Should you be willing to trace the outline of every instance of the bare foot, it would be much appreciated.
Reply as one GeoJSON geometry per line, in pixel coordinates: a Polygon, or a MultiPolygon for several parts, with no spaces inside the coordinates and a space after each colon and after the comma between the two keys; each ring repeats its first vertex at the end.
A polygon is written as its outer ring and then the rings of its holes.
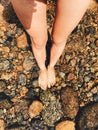
{"type": "Polygon", "coordinates": [[[48,84],[47,77],[47,69],[43,69],[45,70],[40,70],[39,75],[38,82],[41,89],[46,90],[47,88],[47,82],[48,84]]]}
{"type": "Polygon", "coordinates": [[[48,65],[48,88],[49,88],[54,85],[56,81],[55,76],[55,72],[54,67],[49,67],[48,65]]]}

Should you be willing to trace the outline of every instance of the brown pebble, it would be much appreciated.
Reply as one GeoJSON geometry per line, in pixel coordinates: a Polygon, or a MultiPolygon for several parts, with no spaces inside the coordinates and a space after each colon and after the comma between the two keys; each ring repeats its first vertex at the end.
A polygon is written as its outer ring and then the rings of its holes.
{"type": "Polygon", "coordinates": [[[39,115],[42,110],[43,107],[41,102],[36,100],[34,101],[33,101],[29,108],[29,115],[32,119],[33,118],[39,115]]]}
{"type": "Polygon", "coordinates": [[[62,121],[64,122],[60,122],[56,127],[56,130],[75,130],[75,123],[71,121],[62,121]]]}
{"type": "Polygon", "coordinates": [[[0,130],[4,130],[4,120],[0,119],[0,130]]]}
{"type": "Polygon", "coordinates": [[[2,51],[6,53],[9,53],[10,51],[11,50],[7,47],[2,47],[2,51]]]}
{"type": "Polygon", "coordinates": [[[68,78],[67,76],[68,81],[70,81],[74,79],[75,77],[75,75],[73,73],[69,73],[68,78]]]}
{"type": "Polygon", "coordinates": [[[20,71],[24,70],[23,69],[23,66],[19,65],[21,66],[17,66],[17,70],[20,71]]]}
{"type": "Polygon", "coordinates": [[[22,34],[22,35],[17,38],[17,45],[18,47],[23,49],[26,48],[27,44],[28,44],[27,41],[25,33],[22,34]]]}
{"type": "Polygon", "coordinates": [[[20,91],[21,98],[22,97],[24,97],[28,91],[29,90],[25,87],[22,87],[20,91]]]}
{"type": "Polygon", "coordinates": [[[98,48],[98,39],[95,40],[95,44],[98,48]]]}

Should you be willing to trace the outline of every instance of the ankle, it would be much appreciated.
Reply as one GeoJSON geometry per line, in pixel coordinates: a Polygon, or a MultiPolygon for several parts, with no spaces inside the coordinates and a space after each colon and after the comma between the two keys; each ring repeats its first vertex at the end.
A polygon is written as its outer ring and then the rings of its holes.
{"type": "Polygon", "coordinates": [[[48,64],[48,70],[50,68],[54,68],[54,65],[50,64],[49,66],[48,64]]]}

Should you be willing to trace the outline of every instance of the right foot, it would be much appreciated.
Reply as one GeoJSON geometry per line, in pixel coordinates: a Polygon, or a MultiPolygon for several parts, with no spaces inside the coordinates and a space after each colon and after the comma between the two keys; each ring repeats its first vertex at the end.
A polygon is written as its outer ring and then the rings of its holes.
{"type": "Polygon", "coordinates": [[[48,83],[47,78],[47,69],[43,69],[45,70],[40,70],[39,74],[38,83],[40,88],[44,90],[48,89],[47,88],[47,81],[48,83]]]}

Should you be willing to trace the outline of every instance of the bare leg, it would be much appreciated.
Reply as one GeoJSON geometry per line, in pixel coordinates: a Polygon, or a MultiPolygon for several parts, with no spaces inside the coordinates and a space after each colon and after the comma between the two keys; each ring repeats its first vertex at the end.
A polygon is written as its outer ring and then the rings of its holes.
{"type": "Polygon", "coordinates": [[[54,84],[55,82],[55,74],[54,69],[53,69],[57,61],[61,55],[63,50],[64,50],[65,45],[68,37],[69,35],[77,25],[81,19],[85,12],[89,4],[90,0],[57,0],[56,19],[55,17],[55,19],[53,31],[53,44],[51,50],[50,63],[48,67],[48,86],[50,86],[54,84]]]}
{"type": "Polygon", "coordinates": [[[41,88],[45,90],[47,86],[47,71],[45,66],[46,52],[45,48],[47,40],[47,31],[46,14],[46,2],[45,4],[44,0],[11,0],[13,6],[17,15],[24,27],[26,31],[27,31],[31,38],[32,44],[32,49],[37,62],[40,69],[39,80],[39,84],[41,88]]]}

